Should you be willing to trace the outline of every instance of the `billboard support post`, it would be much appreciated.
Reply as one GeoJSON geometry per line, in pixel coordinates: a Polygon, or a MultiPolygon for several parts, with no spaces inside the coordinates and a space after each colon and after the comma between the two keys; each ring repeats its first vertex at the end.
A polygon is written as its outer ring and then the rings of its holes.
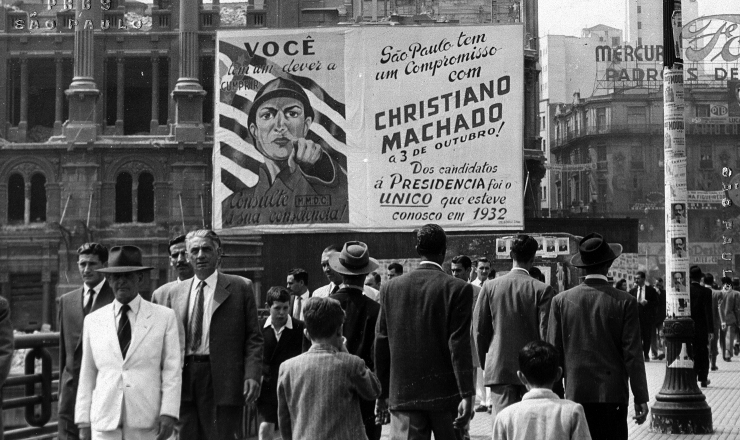
{"type": "MultiPolygon", "coordinates": [[[[697,376],[694,369],[695,358],[693,349],[695,330],[691,314],[688,252],[679,249],[678,243],[684,243],[684,249],[688,250],[688,228],[687,219],[688,203],[684,109],[683,61],[681,57],[680,35],[675,35],[674,29],[680,29],[681,0],[664,0],[664,76],[663,83],[664,111],[665,248],[666,270],[666,319],[664,323],[664,331],[666,346],[666,372],[663,386],[657,395],[650,422],[650,430],[654,432],[677,434],[701,434],[713,432],[711,409],[697,384],[697,376]]],[[[700,343],[708,344],[706,340],[700,343]]]]}

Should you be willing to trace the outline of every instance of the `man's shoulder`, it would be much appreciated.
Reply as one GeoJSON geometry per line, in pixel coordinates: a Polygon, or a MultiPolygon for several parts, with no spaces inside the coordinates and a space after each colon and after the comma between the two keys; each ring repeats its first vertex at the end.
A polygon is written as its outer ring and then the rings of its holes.
{"type": "Polygon", "coordinates": [[[141,307],[148,309],[153,315],[161,317],[169,320],[170,314],[174,319],[175,315],[174,310],[170,308],[160,304],[154,303],[148,301],[142,300],[141,307]]]}
{"type": "Polygon", "coordinates": [[[82,293],[82,289],[83,288],[79,287],[77,288],[72,290],[68,292],[61,295],[59,300],[65,302],[71,300],[77,296],[81,295],[82,293]]]}
{"type": "Polygon", "coordinates": [[[251,280],[247,278],[236,275],[228,274],[218,271],[217,287],[221,287],[229,289],[240,288],[247,289],[251,289],[253,284],[251,280]]]}

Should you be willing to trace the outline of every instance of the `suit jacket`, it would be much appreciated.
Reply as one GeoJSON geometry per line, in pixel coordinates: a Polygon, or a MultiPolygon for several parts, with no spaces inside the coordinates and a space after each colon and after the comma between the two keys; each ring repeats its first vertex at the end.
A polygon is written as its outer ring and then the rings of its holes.
{"type": "MultiPolygon", "coordinates": [[[[10,306],[8,301],[4,298],[0,296],[0,387],[2,387],[10,372],[14,350],[14,340],[12,324],[10,314],[10,306]]],[[[2,425],[0,421],[0,428],[2,425]]]]}
{"type": "Polygon", "coordinates": [[[485,370],[484,379],[485,385],[514,384],[521,385],[516,373],[519,369],[518,356],[520,350],[530,341],[546,339],[549,313],[553,291],[551,287],[533,278],[523,270],[514,269],[505,276],[486,281],[483,286],[480,295],[480,304],[475,339],[480,363],[485,370]]]}
{"type": "MultiPolygon", "coordinates": [[[[647,305],[643,305],[638,302],[638,312],[641,325],[652,325],[655,319],[655,316],[659,302],[659,295],[655,288],[648,285],[644,285],[644,296],[647,301],[647,305]]],[[[637,299],[638,292],[637,287],[634,287],[628,292],[637,299]]]]}
{"type": "Polygon", "coordinates": [[[161,286],[154,290],[152,294],[152,302],[158,304],[162,304],[162,302],[167,296],[171,295],[171,292],[175,289],[181,284],[185,283],[190,285],[190,279],[181,281],[175,280],[167,283],[161,286]]]}
{"type": "Polygon", "coordinates": [[[304,332],[305,324],[301,321],[292,317],[292,329],[284,327],[279,341],[276,337],[272,326],[262,328],[262,332],[264,340],[263,351],[262,380],[261,392],[258,402],[268,403],[277,406],[277,388],[279,368],[282,363],[289,359],[299,355],[303,352],[304,340],[304,332]]]}
{"type": "Polygon", "coordinates": [[[689,291],[690,295],[691,313],[691,317],[694,322],[695,334],[696,338],[706,342],[708,332],[712,333],[714,328],[712,310],[712,294],[711,289],[702,286],[697,282],[691,282],[689,291]]]}
{"type": "Polygon", "coordinates": [[[735,290],[731,290],[725,294],[724,302],[722,306],[722,317],[727,326],[740,324],[740,292],[735,290]]]}
{"type": "Polygon", "coordinates": [[[359,357],[347,353],[339,352],[334,347],[326,345],[313,345],[307,352],[284,362],[280,367],[278,383],[278,417],[280,433],[283,439],[302,440],[334,439],[339,440],[367,440],[360,409],[360,399],[368,401],[376,399],[380,393],[380,384],[377,378],[359,357]]]}
{"type": "Polygon", "coordinates": [[[636,299],[628,293],[612,287],[607,281],[598,279],[587,279],[581,284],[557,295],[552,299],[547,340],[560,350],[564,367],[566,398],[579,403],[629,403],[628,381],[637,404],[649,401],[647,382],[641,342],[637,303],[636,299]]]}
{"type": "Polygon", "coordinates": [[[376,323],[380,310],[380,305],[366,295],[358,288],[345,286],[329,297],[339,301],[345,313],[345,319],[343,329],[343,335],[347,340],[346,345],[348,352],[362,358],[370,370],[374,370],[373,353],[376,323]]]}
{"type": "MultiPolygon", "coordinates": [[[[477,327],[480,303],[479,302],[481,288],[482,287],[470,284],[473,288],[473,310],[471,322],[471,351],[474,368],[481,368],[474,336],[477,327]]],[[[475,374],[477,379],[477,371],[475,374]]]]}
{"type": "MultiPolygon", "coordinates": [[[[219,272],[213,298],[213,306],[209,331],[209,344],[211,372],[218,372],[218,380],[213,380],[215,405],[243,405],[243,397],[244,381],[249,378],[259,382],[262,370],[263,335],[258,323],[257,309],[251,280],[238,276],[225,274],[219,272]]],[[[186,333],[188,327],[189,299],[192,285],[197,276],[185,282],[182,282],[164,294],[154,298],[154,302],[159,303],[174,310],[176,315],[180,333],[180,340],[184,356],[186,333]]],[[[193,398],[193,391],[190,387],[191,382],[186,376],[183,380],[182,400],[190,402],[193,398]]]]}
{"type": "Polygon", "coordinates": [[[461,399],[475,394],[470,336],[473,290],[471,285],[447,274],[434,264],[421,264],[418,269],[393,279],[383,284],[380,291],[380,303],[381,309],[376,328],[375,353],[375,367],[382,386],[382,397],[390,399],[390,410],[450,411],[456,409],[461,399]]]}
{"type": "MultiPolygon", "coordinates": [[[[82,340],[84,315],[83,310],[84,292],[82,287],[60,296],[58,310],[58,319],[60,335],[59,366],[60,376],[58,410],[59,416],[73,422],[75,415],[75,405],[82,358],[82,340]]],[[[114,294],[108,282],[106,280],[93,303],[91,313],[113,302],[114,294]]]]}
{"type": "Polygon", "coordinates": [[[75,413],[75,423],[90,423],[93,430],[102,431],[116,430],[121,425],[140,429],[155,428],[160,415],[168,415],[177,419],[179,414],[182,368],[177,324],[174,312],[161,306],[150,303],[142,299],[136,320],[133,324],[131,343],[124,360],[120,351],[113,303],[101,308],[86,317],[83,333],[83,354],[75,413]],[[125,419],[122,409],[125,404],[125,419]]]}

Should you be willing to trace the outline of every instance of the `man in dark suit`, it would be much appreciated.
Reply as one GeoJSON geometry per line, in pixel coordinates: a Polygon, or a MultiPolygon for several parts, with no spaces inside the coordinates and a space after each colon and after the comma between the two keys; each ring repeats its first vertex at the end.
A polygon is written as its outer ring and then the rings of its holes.
{"type": "Polygon", "coordinates": [[[175,310],[179,325],[181,345],[184,349],[184,365],[183,369],[180,440],[202,440],[242,438],[241,425],[244,402],[253,403],[260,394],[263,337],[258,321],[256,302],[251,281],[242,277],[219,273],[217,267],[223,252],[220,239],[212,230],[203,229],[188,233],[186,237],[188,260],[194,268],[195,276],[192,280],[180,284],[155,301],[175,310]]]}
{"type": "Polygon", "coordinates": [[[579,244],[579,253],[572,257],[571,264],[585,270],[586,276],[582,284],[556,295],[551,303],[547,340],[559,350],[563,360],[565,383],[565,397],[583,406],[593,440],[606,439],[628,439],[627,417],[629,400],[628,379],[634,396],[635,414],[634,419],[639,425],[645,422],[649,410],[647,403],[649,399],[644,360],[641,348],[637,300],[628,293],[612,287],[606,276],[611,265],[621,252],[621,245],[610,245],[598,234],[593,233],[584,237],[579,244]]]}
{"type": "Polygon", "coordinates": [[[161,299],[167,295],[169,291],[173,289],[182,282],[191,278],[195,275],[193,269],[187,258],[187,251],[185,241],[185,235],[181,235],[169,241],[170,265],[177,271],[177,279],[161,286],[154,291],[152,295],[152,301],[156,303],[161,303],[161,299]],[[159,302],[153,298],[160,298],[159,302]]]}
{"type": "Polygon", "coordinates": [[[702,387],[706,387],[711,383],[708,378],[709,368],[709,348],[710,336],[713,331],[712,296],[711,289],[699,285],[703,278],[703,274],[699,266],[691,266],[689,271],[690,285],[690,299],[691,317],[694,322],[694,335],[693,352],[694,370],[696,374],[698,383],[700,381],[702,387]]]}
{"type": "Polygon", "coordinates": [[[83,244],[78,250],[78,268],[83,282],[83,286],[61,296],[59,300],[58,313],[58,319],[60,335],[60,370],[58,415],[58,438],[62,440],[79,439],[79,431],[77,426],[74,422],[75,407],[82,357],[82,340],[83,322],[86,315],[114,301],[114,294],[103,273],[96,270],[107,267],[108,257],[108,249],[103,245],[93,242],[83,244]]]}
{"type": "Polygon", "coordinates": [[[646,274],[642,271],[638,271],[636,275],[636,285],[628,292],[637,299],[640,325],[640,332],[642,344],[642,351],[646,362],[649,362],[649,355],[650,347],[654,325],[655,314],[659,298],[657,291],[651,286],[645,284],[646,278],[646,274]]]}
{"type": "Polygon", "coordinates": [[[264,341],[261,393],[256,402],[258,411],[263,420],[259,427],[259,440],[272,440],[276,425],[278,421],[278,403],[277,396],[278,376],[280,365],[285,361],[301,354],[303,350],[304,329],[305,327],[303,322],[292,317],[288,312],[289,304],[291,297],[289,290],[280,286],[270,287],[267,293],[267,303],[270,313],[262,329],[264,341]]]}
{"type": "Polygon", "coordinates": [[[303,317],[302,306],[305,301],[312,296],[307,287],[308,283],[308,274],[304,269],[296,268],[289,271],[286,282],[287,287],[291,294],[291,297],[289,307],[289,312],[291,316],[302,321],[303,317]]]}
{"type": "Polygon", "coordinates": [[[493,417],[505,408],[520,401],[527,390],[517,376],[519,351],[529,342],[546,339],[550,304],[553,294],[553,288],[530,276],[529,271],[533,266],[537,249],[537,240],[527,235],[518,235],[513,242],[510,253],[513,263],[512,271],[502,277],[496,278],[485,283],[482,288],[479,299],[477,326],[475,330],[475,339],[479,360],[485,371],[485,385],[491,388],[493,417]]]}
{"type": "Polygon", "coordinates": [[[416,249],[422,260],[418,269],[388,281],[381,286],[380,299],[381,309],[376,328],[375,351],[376,370],[382,386],[382,394],[378,401],[378,411],[385,411],[389,404],[391,413],[391,436],[395,439],[430,439],[432,431],[436,440],[460,439],[473,411],[474,384],[470,337],[473,292],[470,284],[446,274],[441,267],[446,253],[446,235],[439,225],[428,224],[418,229],[416,249]]]}
{"type": "MultiPolygon", "coordinates": [[[[329,262],[332,270],[342,276],[343,282],[338,291],[329,297],[339,301],[345,313],[345,319],[343,327],[343,335],[346,339],[346,346],[349,353],[358,356],[364,360],[366,365],[371,371],[375,371],[373,359],[373,347],[375,336],[375,329],[380,307],[378,303],[363,294],[366,275],[379,267],[377,261],[369,256],[369,251],[366,244],[358,241],[352,241],[344,244],[342,251],[331,256],[329,262]]],[[[375,401],[360,399],[360,409],[366,434],[369,440],[380,440],[383,428],[375,423],[375,401]]]]}
{"type": "Polygon", "coordinates": [[[661,360],[665,358],[665,346],[663,333],[664,323],[667,315],[666,310],[667,300],[662,278],[657,278],[655,288],[658,295],[658,300],[654,318],[654,328],[651,329],[651,359],[656,360],[661,360]]]}

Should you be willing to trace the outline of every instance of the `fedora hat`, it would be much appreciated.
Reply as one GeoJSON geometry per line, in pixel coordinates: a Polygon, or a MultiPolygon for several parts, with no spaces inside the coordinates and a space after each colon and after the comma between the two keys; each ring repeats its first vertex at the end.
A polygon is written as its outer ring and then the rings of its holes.
{"type": "Polygon", "coordinates": [[[336,272],[343,275],[365,275],[375,270],[379,267],[378,261],[370,257],[367,245],[365,243],[357,241],[351,241],[345,243],[341,252],[332,254],[329,259],[329,266],[336,272]]]}
{"type": "Polygon", "coordinates": [[[143,266],[142,261],[142,254],[141,249],[135,246],[127,245],[115,246],[110,249],[108,263],[108,267],[98,269],[97,272],[106,273],[123,273],[144,271],[154,269],[151,267],[143,266]]]}
{"type": "Polygon", "coordinates": [[[579,243],[579,253],[575,255],[571,258],[571,264],[576,267],[582,268],[589,267],[615,260],[622,252],[622,248],[621,244],[610,244],[599,234],[595,233],[591,233],[581,239],[579,243]]]}

